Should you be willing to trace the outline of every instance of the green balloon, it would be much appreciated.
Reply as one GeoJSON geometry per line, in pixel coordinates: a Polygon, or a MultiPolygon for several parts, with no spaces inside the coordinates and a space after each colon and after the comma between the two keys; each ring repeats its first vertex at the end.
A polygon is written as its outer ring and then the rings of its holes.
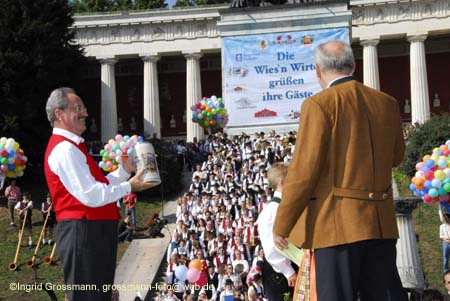
{"type": "Polygon", "coordinates": [[[7,158],[3,158],[0,160],[3,165],[6,165],[8,163],[8,159],[7,158]]]}
{"type": "Polygon", "coordinates": [[[450,192],[450,183],[445,183],[447,184],[444,184],[443,188],[444,188],[446,192],[450,192]]]}

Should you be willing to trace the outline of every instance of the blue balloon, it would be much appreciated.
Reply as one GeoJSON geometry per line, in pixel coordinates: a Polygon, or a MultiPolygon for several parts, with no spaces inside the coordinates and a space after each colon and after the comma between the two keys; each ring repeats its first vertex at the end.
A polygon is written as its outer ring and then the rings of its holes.
{"type": "Polygon", "coordinates": [[[8,170],[13,171],[15,170],[15,165],[13,164],[8,164],[8,170]]]}
{"type": "Polygon", "coordinates": [[[428,159],[426,162],[426,166],[429,168],[431,168],[435,165],[435,161],[432,159],[428,159]]]}
{"type": "Polygon", "coordinates": [[[226,106],[222,103],[218,106],[220,106],[220,108],[224,108],[226,106]]]}
{"type": "Polygon", "coordinates": [[[15,155],[15,150],[9,150],[8,153],[8,157],[14,157],[15,155]]]}
{"type": "Polygon", "coordinates": [[[447,159],[445,158],[441,158],[437,161],[439,162],[437,163],[440,168],[445,168],[447,165],[447,159]]]}
{"type": "Polygon", "coordinates": [[[424,186],[427,190],[432,188],[433,186],[432,187],[432,182],[428,180],[426,180],[424,184],[424,186]]]}
{"type": "Polygon", "coordinates": [[[439,189],[441,187],[442,183],[439,179],[433,179],[431,182],[432,187],[439,189]]]}
{"type": "Polygon", "coordinates": [[[144,140],[142,136],[139,136],[138,138],[138,142],[143,142],[144,140]]]}
{"type": "Polygon", "coordinates": [[[181,265],[176,266],[174,270],[175,276],[180,282],[184,282],[187,278],[187,275],[188,269],[185,265],[179,264],[181,265]]]}
{"type": "Polygon", "coordinates": [[[416,189],[415,185],[412,183],[409,185],[410,190],[414,192],[416,189]]]}

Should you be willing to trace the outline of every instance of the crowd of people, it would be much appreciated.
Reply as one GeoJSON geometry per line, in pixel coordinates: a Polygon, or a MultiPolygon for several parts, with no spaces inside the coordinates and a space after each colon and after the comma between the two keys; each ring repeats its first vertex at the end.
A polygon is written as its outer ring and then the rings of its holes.
{"type": "Polygon", "coordinates": [[[253,138],[245,134],[231,137],[221,133],[209,136],[205,142],[196,144],[194,148],[200,153],[194,153],[195,159],[207,154],[204,162],[196,162],[190,186],[187,192],[177,200],[177,225],[172,234],[171,241],[167,251],[168,256],[167,281],[169,285],[178,284],[174,292],[170,290],[161,294],[160,300],[180,300],[192,293],[198,296],[198,300],[266,300],[262,283],[262,267],[264,259],[264,250],[261,246],[257,220],[265,205],[270,202],[273,194],[272,188],[269,184],[268,171],[275,162],[287,162],[291,160],[296,137],[294,131],[280,136],[273,131],[266,135],[264,132],[256,133],[253,138]],[[179,265],[188,265],[193,258],[202,262],[202,272],[207,276],[208,286],[204,289],[189,291],[184,290],[186,281],[180,281],[175,269],[179,265]]]}

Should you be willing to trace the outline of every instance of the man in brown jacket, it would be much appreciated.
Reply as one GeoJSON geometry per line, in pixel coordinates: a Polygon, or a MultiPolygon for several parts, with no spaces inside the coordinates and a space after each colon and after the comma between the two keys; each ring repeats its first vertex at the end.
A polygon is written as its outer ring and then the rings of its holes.
{"type": "Polygon", "coordinates": [[[365,86],[354,80],[352,76],[355,66],[353,54],[349,45],[340,41],[330,41],[317,47],[315,53],[316,73],[323,91],[304,101],[301,112],[300,125],[293,160],[289,168],[283,191],[283,200],[280,204],[274,226],[274,243],[284,249],[289,241],[300,247],[315,250],[318,301],[339,301],[356,300],[359,293],[361,300],[406,300],[396,266],[396,242],[398,235],[391,185],[391,169],[403,160],[404,144],[398,102],[391,96],[365,86]]]}

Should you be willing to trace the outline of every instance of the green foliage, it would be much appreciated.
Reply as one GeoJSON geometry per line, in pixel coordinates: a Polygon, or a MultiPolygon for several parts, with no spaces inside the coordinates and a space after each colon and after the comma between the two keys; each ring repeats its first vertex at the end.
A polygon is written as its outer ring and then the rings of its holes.
{"type": "Polygon", "coordinates": [[[20,143],[29,159],[31,164],[42,161],[42,153],[45,146],[50,128],[45,113],[45,104],[49,94],[55,88],[61,86],[76,86],[77,79],[81,78],[81,69],[84,64],[84,58],[81,48],[73,43],[74,39],[74,33],[68,29],[73,23],[72,13],[67,0],[2,0],[0,4],[0,106],[2,110],[0,117],[1,136],[12,137],[20,143]]]}
{"type": "Polygon", "coordinates": [[[438,203],[426,204],[421,201],[413,212],[413,219],[418,241],[419,253],[422,268],[424,273],[426,285],[429,288],[438,289],[443,293],[445,292],[441,277],[442,277],[443,268],[442,253],[442,243],[439,237],[439,228],[440,224],[438,212],[438,203]]]}
{"type": "Polygon", "coordinates": [[[421,161],[424,155],[431,154],[433,149],[445,143],[450,137],[450,115],[446,114],[442,115],[437,115],[432,117],[422,125],[418,125],[410,134],[406,144],[405,157],[399,169],[404,173],[412,177],[415,173],[415,166],[417,162],[421,161]]]}
{"type": "Polygon", "coordinates": [[[409,184],[411,183],[411,177],[402,173],[397,167],[393,171],[393,177],[395,181],[397,184],[398,191],[400,196],[405,197],[413,196],[413,194],[409,188],[409,184]]]}
{"type": "Polygon", "coordinates": [[[163,8],[167,7],[167,5],[164,0],[135,0],[134,3],[134,9],[139,10],[148,9],[152,9],[163,8]]]}
{"type": "MultiPolygon", "coordinates": [[[[69,2],[74,12],[78,13],[95,12],[104,12],[111,11],[114,7],[115,2],[125,2],[123,1],[117,0],[119,1],[103,0],[74,0],[69,2]]],[[[117,4],[120,5],[122,4],[117,4]]]]}
{"type": "Polygon", "coordinates": [[[190,0],[177,0],[174,6],[175,7],[183,7],[194,6],[194,3],[190,0]]]}

